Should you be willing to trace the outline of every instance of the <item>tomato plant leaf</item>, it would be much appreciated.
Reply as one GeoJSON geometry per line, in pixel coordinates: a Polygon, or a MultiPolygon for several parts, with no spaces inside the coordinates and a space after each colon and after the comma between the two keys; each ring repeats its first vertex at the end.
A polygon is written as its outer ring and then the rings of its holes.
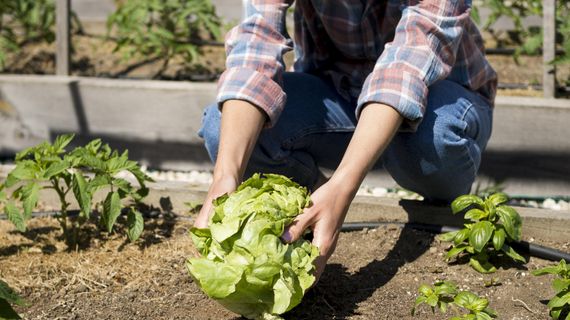
{"type": "Polygon", "coordinates": [[[59,135],[55,140],[53,144],[53,148],[56,154],[57,153],[62,153],[66,150],[63,149],[73,140],[75,134],[62,134],[64,135],[59,135]]]}
{"type": "Polygon", "coordinates": [[[15,205],[13,201],[8,201],[5,205],[4,211],[8,218],[14,225],[18,231],[23,232],[27,231],[26,230],[26,226],[24,218],[21,214],[20,211],[15,205]]]}
{"type": "Polygon", "coordinates": [[[91,194],[87,190],[88,186],[83,174],[79,172],[75,172],[73,176],[72,185],[73,192],[76,199],[80,207],[82,216],[89,219],[91,212],[91,204],[92,198],[91,194]]]}
{"type": "Polygon", "coordinates": [[[31,218],[33,209],[36,207],[39,197],[40,186],[38,183],[32,182],[22,188],[22,195],[24,215],[24,219],[27,220],[31,218]]]}
{"type": "Polygon", "coordinates": [[[44,179],[49,179],[65,171],[69,168],[70,164],[67,160],[62,160],[57,162],[53,162],[46,170],[43,175],[44,179]]]}
{"type": "Polygon", "coordinates": [[[128,212],[127,219],[127,224],[128,228],[127,235],[131,242],[133,242],[139,238],[144,228],[144,220],[142,214],[138,211],[133,208],[128,212]]]}
{"type": "Polygon", "coordinates": [[[23,160],[16,165],[16,166],[8,175],[5,182],[5,186],[8,188],[14,185],[18,182],[22,181],[31,180],[35,178],[38,171],[37,166],[30,160],[23,160]]]}
{"type": "Polygon", "coordinates": [[[21,318],[7,301],[1,298],[0,299],[0,319],[3,320],[14,320],[21,319],[21,318]]]}
{"type": "Polygon", "coordinates": [[[104,224],[108,232],[111,232],[114,225],[121,212],[121,207],[120,198],[117,192],[109,192],[105,200],[104,201],[103,206],[104,224]]]}
{"type": "Polygon", "coordinates": [[[89,181],[87,185],[87,189],[86,189],[89,193],[93,194],[104,187],[108,187],[111,183],[111,178],[106,174],[97,174],[94,178],[89,181]]]}

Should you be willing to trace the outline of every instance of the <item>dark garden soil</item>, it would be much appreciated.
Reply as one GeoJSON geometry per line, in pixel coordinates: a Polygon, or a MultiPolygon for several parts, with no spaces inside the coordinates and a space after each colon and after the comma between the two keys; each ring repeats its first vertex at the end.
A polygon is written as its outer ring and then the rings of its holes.
{"type": "MultiPolygon", "coordinates": [[[[224,69],[225,63],[225,55],[223,46],[203,46],[200,58],[190,65],[178,58],[171,61],[166,69],[160,72],[163,66],[163,60],[137,57],[127,60],[122,59],[122,52],[113,52],[114,43],[99,36],[74,35],[72,39],[74,51],[72,58],[72,75],[85,76],[119,78],[134,78],[172,80],[214,81],[224,69]]],[[[530,86],[541,84],[542,80],[542,56],[521,56],[518,65],[510,55],[488,55],[489,60],[498,73],[500,83],[507,83],[525,84],[530,86]]],[[[55,74],[55,44],[31,44],[25,45],[19,53],[9,57],[5,73],[30,74],[55,74]]],[[[542,96],[542,91],[523,88],[517,89],[501,90],[500,94],[506,95],[529,96],[542,96]]],[[[558,66],[557,77],[560,84],[564,84],[570,80],[570,64],[558,66]]],[[[287,66],[292,64],[293,54],[287,54],[286,59],[287,66]]]]}
{"type": "MultiPolygon", "coordinates": [[[[18,308],[25,319],[240,319],[236,315],[225,310],[214,301],[205,296],[187,274],[184,261],[193,253],[193,246],[188,235],[191,222],[164,218],[148,219],[141,239],[134,244],[127,243],[122,235],[101,233],[91,226],[85,233],[91,237],[82,241],[82,248],[69,253],[60,238],[59,226],[53,218],[33,218],[29,223],[29,231],[23,234],[17,233],[9,222],[0,219],[0,276],[24,296],[31,306],[18,308]]],[[[467,289],[489,298],[491,307],[499,313],[499,319],[549,319],[545,302],[553,293],[549,276],[537,277],[531,276],[529,271],[552,263],[534,257],[524,266],[502,262],[499,271],[491,275],[480,275],[465,264],[447,265],[443,260],[443,254],[448,245],[440,242],[430,233],[388,225],[375,230],[360,231],[341,234],[338,247],[318,285],[308,292],[302,304],[286,315],[287,319],[439,319],[449,318],[438,314],[434,315],[424,306],[414,318],[410,314],[419,285],[439,279],[454,280],[461,289],[467,289]],[[486,287],[485,282],[493,282],[492,286],[486,287]]],[[[570,243],[546,244],[568,251],[570,243]]]]}

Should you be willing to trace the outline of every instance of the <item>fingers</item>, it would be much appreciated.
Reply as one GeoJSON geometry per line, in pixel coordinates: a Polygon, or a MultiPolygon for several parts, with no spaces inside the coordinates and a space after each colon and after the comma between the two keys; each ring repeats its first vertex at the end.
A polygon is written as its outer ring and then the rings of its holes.
{"type": "Polygon", "coordinates": [[[317,225],[315,225],[312,244],[318,248],[319,248],[319,257],[315,261],[315,268],[316,266],[315,275],[316,279],[315,283],[318,281],[324,270],[327,262],[330,257],[335,250],[339,234],[339,230],[336,225],[328,221],[323,221],[317,225]]]}
{"type": "Polygon", "coordinates": [[[291,243],[301,238],[305,230],[309,227],[314,223],[313,218],[315,216],[306,211],[305,212],[297,216],[293,222],[287,227],[281,237],[285,243],[291,243]]]}
{"type": "Polygon", "coordinates": [[[207,228],[208,226],[209,217],[212,212],[213,207],[211,201],[206,200],[203,205],[194,223],[194,227],[199,228],[207,228]]]}

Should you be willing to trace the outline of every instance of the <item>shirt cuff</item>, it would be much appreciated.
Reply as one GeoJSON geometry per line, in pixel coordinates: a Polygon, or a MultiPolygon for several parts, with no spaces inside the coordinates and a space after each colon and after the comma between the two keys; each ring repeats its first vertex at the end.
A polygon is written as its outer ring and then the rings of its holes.
{"type": "Polygon", "coordinates": [[[416,76],[397,68],[385,68],[380,71],[374,71],[367,77],[358,100],[356,111],[356,116],[358,119],[364,106],[369,103],[379,103],[391,106],[399,112],[404,118],[400,131],[409,132],[415,132],[423,117],[425,110],[426,101],[428,90],[424,82],[416,76]]]}
{"type": "Polygon", "coordinates": [[[257,71],[248,68],[234,67],[226,70],[222,75],[218,83],[218,89],[217,102],[220,107],[226,100],[244,100],[260,108],[267,114],[268,120],[264,127],[272,127],[277,122],[286,101],[286,95],[279,84],[269,77],[257,71]]]}

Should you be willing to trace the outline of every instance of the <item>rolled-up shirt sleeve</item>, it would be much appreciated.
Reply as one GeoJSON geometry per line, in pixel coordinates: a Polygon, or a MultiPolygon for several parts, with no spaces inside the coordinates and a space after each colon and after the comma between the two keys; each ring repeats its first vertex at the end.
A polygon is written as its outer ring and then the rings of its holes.
{"type": "Polygon", "coordinates": [[[401,131],[415,131],[425,113],[429,86],[437,81],[447,77],[455,63],[457,52],[466,26],[469,22],[470,1],[447,1],[425,0],[423,1],[409,1],[403,5],[402,16],[396,28],[393,41],[386,45],[373,70],[367,77],[358,100],[356,113],[358,118],[363,107],[367,104],[373,102],[385,104],[395,108],[405,119],[401,131]]]}
{"type": "Polygon", "coordinates": [[[246,9],[246,18],[226,35],[226,69],[218,83],[218,90],[217,101],[219,105],[228,100],[234,99],[247,101],[263,110],[267,115],[266,127],[270,127],[277,121],[286,101],[286,95],[282,88],[282,74],[284,70],[283,55],[288,51],[292,50],[292,41],[286,32],[285,19],[286,13],[293,1],[268,1],[252,0],[247,2],[246,9]]]}

